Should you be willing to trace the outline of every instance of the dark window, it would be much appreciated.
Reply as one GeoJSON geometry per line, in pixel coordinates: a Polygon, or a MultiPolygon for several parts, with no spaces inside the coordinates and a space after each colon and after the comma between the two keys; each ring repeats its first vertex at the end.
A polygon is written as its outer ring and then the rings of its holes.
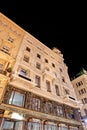
{"type": "Polygon", "coordinates": [[[51,92],[50,83],[47,79],[46,81],[47,91],[50,92],[51,92]]]}
{"type": "Polygon", "coordinates": [[[37,54],[37,56],[40,60],[41,57],[40,54],[37,54]]]}
{"type": "Polygon", "coordinates": [[[40,63],[36,63],[36,67],[37,69],[41,69],[41,64],[40,63]]]}
{"type": "Polygon", "coordinates": [[[60,96],[59,92],[59,88],[58,85],[55,85],[56,95],[59,96],[60,96]]]}
{"type": "Polygon", "coordinates": [[[11,37],[9,37],[8,40],[9,41],[12,43],[14,42],[14,39],[11,37]]]}
{"type": "Polygon", "coordinates": [[[55,64],[53,63],[52,64],[52,65],[55,69],[55,64]]]}
{"type": "Polygon", "coordinates": [[[28,47],[26,47],[26,51],[30,52],[30,48],[28,47]]]}
{"type": "Polygon", "coordinates": [[[45,62],[48,63],[48,61],[49,60],[45,59],[45,62]]]}
{"type": "Polygon", "coordinates": [[[29,61],[29,57],[25,55],[24,56],[23,60],[28,63],[29,61]]]}

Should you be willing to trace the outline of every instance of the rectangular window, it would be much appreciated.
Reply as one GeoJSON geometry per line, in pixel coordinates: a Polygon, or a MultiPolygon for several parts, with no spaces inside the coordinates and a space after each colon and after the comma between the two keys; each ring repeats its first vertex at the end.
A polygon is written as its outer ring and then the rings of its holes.
{"type": "Polygon", "coordinates": [[[40,111],[40,99],[36,98],[32,98],[32,109],[38,111],[40,111]]]}
{"type": "Polygon", "coordinates": [[[40,70],[41,68],[41,67],[40,63],[36,63],[36,68],[40,70]]]}
{"type": "Polygon", "coordinates": [[[45,62],[48,63],[48,59],[45,59],[45,62]]]}
{"type": "Polygon", "coordinates": [[[30,48],[28,47],[26,47],[26,51],[30,52],[30,48]]]}
{"type": "Polygon", "coordinates": [[[38,53],[37,56],[40,60],[41,56],[40,53],[39,55],[38,53]]]}
{"type": "Polygon", "coordinates": [[[5,53],[9,54],[10,48],[7,46],[2,46],[1,51],[5,52],[5,53]]]}
{"type": "Polygon", "coordinates": [[[25,95],[17,92],[15,91],[14,90],[11,94],[9,101],[9,104],[12,104],[18,106],[22,106],[20,107],[24,106],[24,101],[25,95]]]}
{"type": "Polygon", "coordinates": [[[4,121],[3,130],[13,130],[14,124],[14,122],[10,121],[4,121]]]}
{"type": "Polygon", "coordinates": [[[21,68],[20,75],[26,76],[27,74],[26,70],[22,69],[21,68]]]}
{"type": "Polygon", "coordinates": [[[46,81],[47,91],[50,92],[51,92],[50,82],[47,80],[46,81]]]}
{"type": "Polygon", "coordinates": [[[28,63],[29,61],[29,57],[25,55],[24,56],[23,60],[28,63]]]}
{"type": "Polygon", "coordinates": [[[0,70],[2,70],[3,66],[2,62],[1,64],[0,62],[0,70]]]}
{"type": "Polygon", "coordinates": [[[35,78],[35,82],[37,85],[37,87],[40,87],[40,77],[36,75],[35,78]]]}
{"type": "Polygon", "coordinates": [[[58,85],[55,85],[56,95],[59,96],[60,96],[59,92],[59,88],[58,85]]]}
{"type": "Polygon", "coordinates": [[[63,116],[63,107],[61,105],[57,105],[57,115],[59,116],[63,116]]]}
{"type": "Polygon", "coordinates": [[[55,64],[53,63],[52,62],[52,67],[56,68],[55,67],[55,64]]]}
{"type": "Polygon", "coordinates": [[[12,43],[14,42],[14,39],[11,37],[9,37],[8,40],[9,41],[12,43]]]}

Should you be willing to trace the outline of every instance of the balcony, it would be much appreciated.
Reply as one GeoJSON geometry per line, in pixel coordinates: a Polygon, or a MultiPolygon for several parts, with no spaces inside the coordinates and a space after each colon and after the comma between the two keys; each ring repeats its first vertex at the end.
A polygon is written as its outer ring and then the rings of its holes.
{"type": "Polygon", "coordinates": [[[32,87],[38,85],[36,84],[32,81],[32,79],[27,76],[21,74],[17,72],[16,71],[13,75],[12,73],[12,78],[10,84],[14,86],[16,86],[20,88],[30,89],[34,88],[32,87]]]}
{"type": "Polygon", "coordinates": [[[21,74],[18,74],[18,76],[25,79],[29,81],[31,81],[31,79],[21,74]]]}
{"type": "Polygon", "coordinates": [[[67,102],[76,106],[78,105],[78,104],[77,100],[73,97],[69,95],[67,95],[63,96],[64,103],[65,102],[67,102]]]}

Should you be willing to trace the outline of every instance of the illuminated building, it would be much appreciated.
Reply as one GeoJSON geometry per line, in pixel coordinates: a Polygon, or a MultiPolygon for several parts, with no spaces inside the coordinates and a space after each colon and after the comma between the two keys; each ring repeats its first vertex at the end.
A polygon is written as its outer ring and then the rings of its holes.
{"type": "Polygon", "coordinates": [[[51,49],[46,46],[30,34],[19,27],[14,23],[4,16],[5,15],[0,14],[0,36],[1,40],[0,45],[0,64],[1,68],[0,79],[0,88],[1,92],[0,99],[0,124],[1,130],[56,130],[82,130],[82,125],[80,119],[78,102],[77,102],[73,87],[70,81],[68,74],[68,69],[65,63],[64,62],[63,54],[56,48],[51,49]],[[12,68],[10,75],[4,75],[1,71],[5,71],[8,67],[12,68]],[[3,52],[2,46],[4,40],[6,44],[5,50],[3,52]],[[10,44],[14,47],[10,53],[9,48],[10,44]],[[9,66],[5,63],[9,62],[9,66]],[[8,40],[10,38],[12,42],[8,40]],[[9,38],[8,38],[8,34],[9,34],[9,38]],[[8,56],[7,58],[4,57],[8,56]],[[8,59],[9,56],[9,60],[8,59]]]}
{"type": "Polygon", "coordinates": [[[78,100],[83,104],[81,108],[80,107],[81,113],[81,117],[84,127],[84,129],[87,129],[87,71],[83,69],[76,75],[76,76],[72,81],[72,83],[76,93],[77,99],[78,100]]]}

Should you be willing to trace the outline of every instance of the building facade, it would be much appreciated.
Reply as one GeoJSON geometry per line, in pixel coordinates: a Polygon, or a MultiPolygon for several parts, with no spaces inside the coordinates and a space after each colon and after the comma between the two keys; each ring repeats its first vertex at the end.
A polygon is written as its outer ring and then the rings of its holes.
{"type": "Polygon", "coordinates": [[[72,83],[76,93],[77,99],[78,100],[83,104],[81,108],[80,107],[81,112],[81,116],[84,127],[87,129],[87,71],[83,69],[80,71],[81,72],[77,74],[77,77],[72,80],[72,83]]]}
{"type": "Polygon", "coordinates": [[[0,98],[0,126],[1,130],[57,130],[83,130],[80,118],[78,100],[77,102],[76,98],[72,84],[69,78],[68,72],[68,68],[64,62],[63,54],[56,48],[51,49],[46,46],[30,34],[19,27],[14,23],[4,16],[5,15],[0,14],[0,39],[1,37],[0,46],[0,91],[1,89],[0,98]],[[8,68],[12,69],[11,70],[10,74],[7,74],[7,69],[9,70],[8,68]],[[9,49],[10,46],[12,46],[11,51],[9,49]],[[1,73],[6,70],[6,73],[1,73]],[[11,41],[8,40],[10,39],[11,41]],[[8,59],[9,56],[9,61],[8,59]]]}

